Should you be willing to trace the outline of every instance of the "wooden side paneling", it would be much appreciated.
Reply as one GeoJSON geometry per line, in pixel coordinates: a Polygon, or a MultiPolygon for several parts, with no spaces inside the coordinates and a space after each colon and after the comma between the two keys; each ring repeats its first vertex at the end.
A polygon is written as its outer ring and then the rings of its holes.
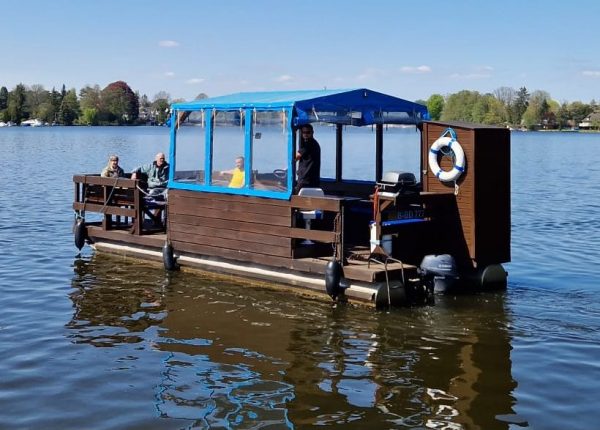
{"type": "MultiPolygon", "coordinates": [[[[453,201],[447,201],[443,208],[438,207],[439,212],[438,217],[443,248],[454,255],[464,264],[470,261],[477,264],[500,263],[510,261],[510,133],[508,129],[464,124],[431,123],[424,123],[422,138],[422,182],[424,191],[434,193],[454,192],[454,183],[443,183],[429,170],[428,155],[431,146],[450,125],[455,132],[466,157],[465,171],[457,181],[458,193],[453,201]]],[[[445,170],[451,170],[451,160],[447,157],[443,157],[439,165],[445,170]]]]}
{"type": "Polygon", "coordinates": [[[476,243],[476,259],[483,264],[487,262],[510,262],[510,230],[511,220],[510,177],[510,131],[506,129],[476,130],[477,142],[477,157],[476,161],[477,181],[475,189],[476,202],[475,211],[475,216],[477,228],[476,243]]]}
{"type": "Polygon", "coordinates": [[[290,266],[292,240],[290,236],[291,222],[291,210],[289,201],[284,201],[246,196],[223,195],[211,193],[195,192],[180,190],[169,190],[169,237],[175,249],[181,252],[188,252],[211,256],[217,256],[229,259],[286,267],[290,266]]]}

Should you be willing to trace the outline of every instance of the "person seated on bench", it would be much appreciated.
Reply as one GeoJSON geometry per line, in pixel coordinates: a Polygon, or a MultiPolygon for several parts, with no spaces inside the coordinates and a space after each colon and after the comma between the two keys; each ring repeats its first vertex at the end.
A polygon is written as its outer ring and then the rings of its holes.
{"type": "Polygon", "coordinates": [[[231,179],[227,187],[236,188],[240,188],[244,186],[245,177],[244,168],[244,156],[238,156],[235,160],[235,168],[231,169],[231,170],[219,172],[224,175],[232,175],[231,179]]]}
{"type": "Polygon", "coordinates": [[[109,160],[107,166],[102,170],[101,175],[103,177],[110,177],[112,178],[125,177],[124,170],[118,165],[119,157],[114,154],[109,156],[109,160]]]}
{"type": "Polygon", "coordinates": [[[143,165],[135,169],[132,173],[131,178],[134,179],[141,179],[142,174],[147,176],[148,193],[152,196],[155,195],[160,195],[164,194],[168,180],[169,174],[169,164],[165,161],[165,157],[164,153],[160,152],[156,154],[155,159],[152,163],[143,165]]]}

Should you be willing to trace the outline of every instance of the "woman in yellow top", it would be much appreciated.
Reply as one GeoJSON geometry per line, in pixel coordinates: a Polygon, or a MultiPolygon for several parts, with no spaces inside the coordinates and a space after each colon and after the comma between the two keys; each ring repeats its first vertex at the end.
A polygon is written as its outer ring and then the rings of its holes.
{"type": "Polygon", "coordinates": [[[233,175],[228,185],[229,187],[236,188],[240,188],[244,186],[245,175],[244,170],[244,157],[240,156],[235,158],[235,168],[231,170],[222,172],[220,173],[233,175]]]}

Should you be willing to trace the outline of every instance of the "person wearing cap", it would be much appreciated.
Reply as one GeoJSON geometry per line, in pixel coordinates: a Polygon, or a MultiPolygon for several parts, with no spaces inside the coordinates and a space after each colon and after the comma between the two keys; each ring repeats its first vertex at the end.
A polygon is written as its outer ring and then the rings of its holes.
{"type": "Polygon", "coordinates": [[[167,186],[169,175],[169,165],[165,160],[165,154],[161,152],[156,154],[155,159],[152,163],[140,166],[133,171],[131,178],[134,179],[140,179],[144,176],[147,176],[147,184],[149,190],[164,190],[167,186]]]}
{"type": "Polygon", "coordinates": [[[109,160],[107,166],[102,170],[101,175],[103,177],[113,177],[111,178],[123,177],[125,176],[124,171],[119,165],[119,157],[114,154],[109,156],[109,160]]]}

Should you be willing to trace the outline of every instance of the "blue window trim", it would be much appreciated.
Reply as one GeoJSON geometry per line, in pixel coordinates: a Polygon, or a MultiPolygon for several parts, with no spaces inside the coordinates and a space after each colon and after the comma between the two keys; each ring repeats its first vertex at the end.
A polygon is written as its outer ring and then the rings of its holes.
{"type": "MultiPolygon", "coordinates": [[[[292,107],[284,108],[287,119],[287,141],[288,167],[287,190],[282,192],[280,191],[260,190],[249,188],[252,169],[253,111],[280,111],[281,108],[245,108],[245,115],[246,120],[244,131],[245,183],[243,188],[233,188],[211,185],[212,179],[214,113],[218,110],[212,108],[210,112],[210,118],[206,120],[205,141],[205,184],[195,184],[176,182],[174,178],[176,167],[176,119],[180,110],[174,110],[172,114],[170,138],[170,158],[171,162],[168,187],[172,189],[176,189],[223,194],[241,195],[261,197],[283,200],[289,200],[292,194],[293,180],[291,173],[294,159],[293,154],[292,107]]],[[[186,111],[182,108],[181,112],[186,111]]]]}

